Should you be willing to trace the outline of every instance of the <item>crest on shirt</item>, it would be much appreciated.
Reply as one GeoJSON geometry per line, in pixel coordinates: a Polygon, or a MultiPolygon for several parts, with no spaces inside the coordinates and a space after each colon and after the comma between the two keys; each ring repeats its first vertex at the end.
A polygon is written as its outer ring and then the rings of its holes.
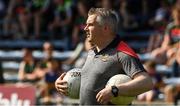
{"type": "Polygon", "coordinates": [[[101,54],[100,59],[105,62],[109,60],[109,55],[105,54],[106,55],[102,55],[101,54]]]}

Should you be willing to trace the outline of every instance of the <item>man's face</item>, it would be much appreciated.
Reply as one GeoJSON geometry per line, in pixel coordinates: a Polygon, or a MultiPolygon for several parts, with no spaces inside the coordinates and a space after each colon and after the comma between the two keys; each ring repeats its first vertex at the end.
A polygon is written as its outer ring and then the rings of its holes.
{"type": "Polygon", "coordinates": [[[96,45],[97,44],[103,40],[103,27],[99,25],[96,21],[97,15],[90,15],[87,20],[86,23],[86,27],[84,29],[86,33],[87,40],[92,43],[96,45]]]}

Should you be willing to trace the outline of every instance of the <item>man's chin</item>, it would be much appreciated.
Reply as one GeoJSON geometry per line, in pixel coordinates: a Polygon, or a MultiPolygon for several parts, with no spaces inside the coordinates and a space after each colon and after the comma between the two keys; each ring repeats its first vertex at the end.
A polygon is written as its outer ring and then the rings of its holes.
{"type": "Polygon", "coordinates": [[[89,42],[91,40],[90,37],[87,36],[86,38],[89,42]]]}

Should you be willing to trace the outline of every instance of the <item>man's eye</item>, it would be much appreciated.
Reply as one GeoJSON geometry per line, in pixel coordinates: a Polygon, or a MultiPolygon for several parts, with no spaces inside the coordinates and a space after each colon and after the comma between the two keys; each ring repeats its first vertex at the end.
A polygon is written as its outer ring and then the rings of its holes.
{"type": "Polygon", "coordinates": [[[90,26],[94,25],[90,23],[91,24],[87,24],[90,26]]]}

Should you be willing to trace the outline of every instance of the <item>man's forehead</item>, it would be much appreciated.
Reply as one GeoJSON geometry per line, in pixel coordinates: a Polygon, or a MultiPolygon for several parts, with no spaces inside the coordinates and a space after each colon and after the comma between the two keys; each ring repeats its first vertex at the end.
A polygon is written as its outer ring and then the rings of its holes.
{"type": "Polygon", "coordinates": [[[89,15],[86,23],[93,23],[95,20],[97,16],[98,15],[89,15]]]}

